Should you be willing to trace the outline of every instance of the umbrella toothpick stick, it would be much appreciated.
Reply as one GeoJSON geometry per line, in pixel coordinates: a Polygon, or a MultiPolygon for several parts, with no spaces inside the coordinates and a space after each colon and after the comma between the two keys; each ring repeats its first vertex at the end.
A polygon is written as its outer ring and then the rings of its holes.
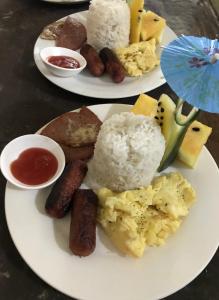
{"type": "Polygon", "coordinates": [[[182,115],[182,109],[184,102],[184,100],[180,99],[178,99],[176,108],[175,113],[175,120],[178,125],[183,126],[184,126],[188,124],[192,124],[190,123],[195,120],[200,112],[200,111],[197,107],[193,107],[189,114],[186,117],[182,115]]]}

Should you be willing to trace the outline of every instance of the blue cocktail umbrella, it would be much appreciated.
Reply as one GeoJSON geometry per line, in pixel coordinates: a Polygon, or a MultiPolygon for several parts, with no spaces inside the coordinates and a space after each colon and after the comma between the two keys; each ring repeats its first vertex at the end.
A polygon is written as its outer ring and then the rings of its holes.
{"type": "Polygon", "coordinates": [[[168,46],[167,45],[164,49],[161,56],[161,68],[167,82],[178,96],[196,108],[209,112],[215,113],[219,113],[219,40],[211,40],[204,37],[182,36],[171,42],[168,46]]]}

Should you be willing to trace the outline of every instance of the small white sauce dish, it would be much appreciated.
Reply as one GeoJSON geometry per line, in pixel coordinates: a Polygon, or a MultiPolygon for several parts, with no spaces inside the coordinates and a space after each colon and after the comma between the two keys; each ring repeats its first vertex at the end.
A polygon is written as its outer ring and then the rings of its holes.
{"type": "Polygon", "coordinates": [[[64,153],[60,146],[56,142],[50,138],[42,135],[36,134],[27,134],[29,135],[24,135],[16,138],[7,144],[4,148],[1,153],[0,160],[0,165],[1,171],[4,176],[9,182],[18,187],[24,189],[41,189],[47,187],[53,183],[59,178],[63,171],[65,166],[65,158],[64,153]],[[11,163],[17,159],[22,152],[31,148],[42,148],[47,150],[53,154],[56,158],[58,162],[58,166],[55,174],[47,181],[41,184],[35,185],[24,184],[14,177],[11,171],[11,163]]]}
{"type": "Polygon", "coordinates": [[[62,77],[71,77],[78,74],[86,67],[87,63],[84,57],[79,53],[70,49],[65,48],[61,47],[47,47],[43,49],[42,49],[40,53],[40,56],[44,64],[48,69],[50,72],[57,76],[62,77]],[[57,66],[49,62],[48,59],[52,56],[67,56],[71,57],[75,59],[79,62],[80,66],[79,68],[74,68],[76,69],[70,68],[65,68],[57,66]]]}

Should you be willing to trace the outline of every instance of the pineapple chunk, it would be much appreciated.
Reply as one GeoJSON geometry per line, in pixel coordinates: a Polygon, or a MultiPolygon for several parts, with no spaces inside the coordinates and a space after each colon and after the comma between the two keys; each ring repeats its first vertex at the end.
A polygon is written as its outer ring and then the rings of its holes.
{"type": "Polygon", "coordinates": [[[194,168],[198,159],[200,153],[204,145],[207,141],[212,131],[212,128],[205,125],[197,121],[194,121],[190,126],[187,131],[179,150],[178,157],[178,158],[188,166],[192,168],[194,168]]]}
{"type": "Polygon", "coordinates": [[[140,42],[140,37],[142,25],[142,19],[144,3],[144,0],[133,0],[129,2],[131,16],[131,20],[130,37],[130,43],[136,43],[140,42]]]}
{"type": "Polygon", "coordinates": [[[157,100],[145,94],[140,94],[137,100],[131,110],[131,112],[135,113],[136,114],[141,114],[146,116],[150,116],[154,117],[156,115],[157,111],[157,100]]]}
{"type": "Polygon", "coordinates": [[[141,28],[141,38],[143,41],[148,40],[152,38],[155,38],[156,42],[159,43],[161,42],[164,29],[166,25],[166,20],[158,15],[151,11],[144,11],[142,15],[141,28]]]}

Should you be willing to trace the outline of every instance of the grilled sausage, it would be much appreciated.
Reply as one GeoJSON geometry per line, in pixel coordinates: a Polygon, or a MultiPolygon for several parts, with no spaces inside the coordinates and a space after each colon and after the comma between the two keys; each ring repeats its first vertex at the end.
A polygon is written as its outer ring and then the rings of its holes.
{"type": "Polygon", "coordinates": [[[45,208],[48,215],[55,218],[61,218],[65,216],[65,215],[70,209],[72,201],[72,197],[74,193],[80,186],[85,176],[87,171],[87,167],[85,162],[77,160],[68,164],[65,169],[63,173],[59,179],[53,187],[51,192],[47,198],[45,208]]]}
{"type": "Polygon", "coordinates": [[[96,224],[97,210],[98,202],[97,197],[92,190],[77,190],[73,197],[73,203],[71,216],[70,235],[69,242],[69,246],[71,250],[75,255],[82,256],[87,256],[91,254],[94,250],[96,246],[96,224]]]}
{"type": "Polygon", "coordinates": [[[88,44],[84,44],[81,49],[80,52],[81,55],[85,58],[87,62],[87,66],[91,74],[97,77],[101,76],[103,73],[105,69],[104,65],[99,56],[97,52],[92,46],[88,44]]]}
{"type": "Polygon", "coordinates": [[[124,69],[122,65],[115,54],[109,48],[105,47],[100,52],[100,57],[102,60],[105,66],[107,72],[108,72],[112,79],[115,83],[119,83],[123,81],[125,77],[125,73],[124,69]]]}

